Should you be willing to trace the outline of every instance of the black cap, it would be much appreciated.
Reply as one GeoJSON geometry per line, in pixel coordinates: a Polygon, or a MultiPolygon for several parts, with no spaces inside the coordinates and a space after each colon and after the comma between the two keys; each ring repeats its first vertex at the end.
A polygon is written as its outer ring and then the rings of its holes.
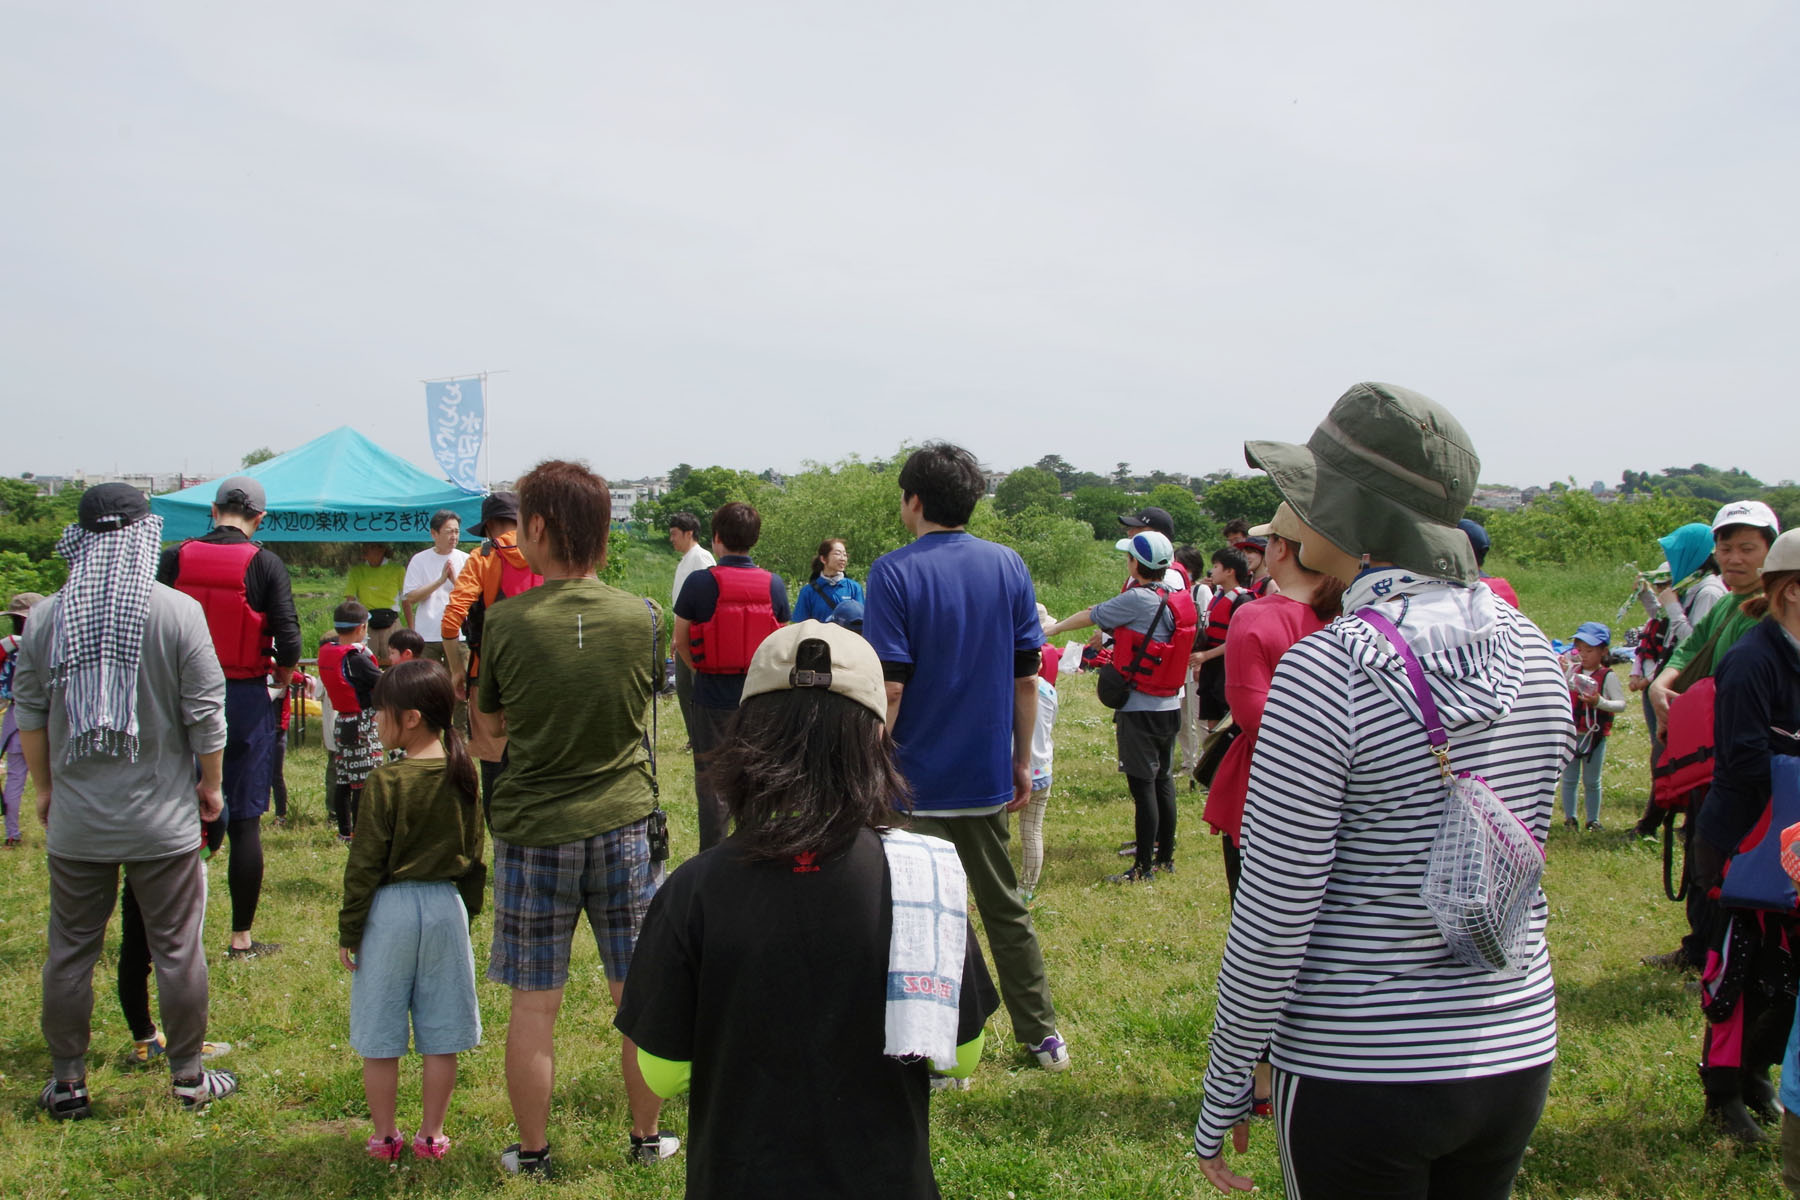
{"type": "Polygon", "coordinates": [[[1160,507],[1147,506],[1134,513],[1119,515],[1118,519],[1121,525],[1127,528],[1139,528],[1146,527],[1156,530],[1173,541],[1174,535],[1173,519],[1168,512],[1160,507]]]}
{"type": "Polygon", "coordinates": [[[469,533],[475,537],[488,537],[487,523],[497,519],[517,524],[519,520],[519,502],[516,493],[508,491],[499,491],[490,494],[484,498],[481,510],[481,520],[469,529],[469,533]]]}
{"type": "Polygon", "coordinates": [[[129,526],[151,514],[148,499],[140,489],[125,483],[104,483],[88,488],[81,497],[78,508],[78,522],[85,530],[98,533],[111,532],[129,526]]]}

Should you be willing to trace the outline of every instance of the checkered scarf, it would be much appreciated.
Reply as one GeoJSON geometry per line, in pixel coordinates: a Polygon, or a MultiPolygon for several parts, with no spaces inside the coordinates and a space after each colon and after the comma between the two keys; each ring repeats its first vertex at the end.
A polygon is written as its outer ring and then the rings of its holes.
{"type": "Polygon", "coordinates": [[[73,523],[66,528],[55,550],[69,563],[69,574],[54,611],[48,669],[51,687],[63,687],[68,729],[65,761],[70,762],[96,752],[135,761],[138,752],[137,679],[150,594],[154,584],[161,541],[162,518],[150,515],[120,530],[96,534],[73,523]]]}

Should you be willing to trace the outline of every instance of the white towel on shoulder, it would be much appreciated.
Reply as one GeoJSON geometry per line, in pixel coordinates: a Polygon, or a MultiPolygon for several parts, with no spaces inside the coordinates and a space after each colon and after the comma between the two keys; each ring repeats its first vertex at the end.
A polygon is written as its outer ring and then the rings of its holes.
{"type": "Polygon", "coordinates": [[[886,995],[885,1055],[902,1058],[925,1057],[941,1069],[955,1065],[960,994],[968,926],[966,878],[954,846],[943,839],[892,829],[881,835],[890,873],[893,912],[886,995]]]}

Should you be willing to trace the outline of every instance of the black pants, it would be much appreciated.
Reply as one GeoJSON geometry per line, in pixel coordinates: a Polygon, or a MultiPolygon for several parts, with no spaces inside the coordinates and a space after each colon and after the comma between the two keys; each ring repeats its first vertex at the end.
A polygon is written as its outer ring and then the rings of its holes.
{"type": "Polygon", "coordinates": [[[288,805],[288,793],[284,772],[287,743],[287,731],[281,729],[277,735],[274,745],[271,775],[271,792],[273,805],[276,816],[281,819],[285,819],[288,805]]]}
{"type": "Polygon", "coordinates": [[[340,837],[349,837],[354,833],[357,817],[361,788],[353,788],[346,783],[334,783],[331,795],[332,811],[340,837]]]}
{"type": "Polygon", "coordinates": [[[258,903],[264,872],[264,856],[260,841],[260,815],[243,820],[231,820],[225,830],[229,841],[228,880],[232,909],[232,932],[247,932],[252,928],[258,903]]]}
{"type": "Polygon", "coordinates": [[[484,822],[491,831],[491,807],[493,791],[508,762],[507,752],[503,751],[502,758],[498,761],[479,760],[480,788],[484,822]]]}
{"type": "Polygon", "coordinates": [[[1720,883],[1726,857],[1698,835],[1699,813],[1696,807],[1688,812],[1682,830],[1684,846],[1683,867],[1687,880],[1686,913],[1690,928],[1680,944],[1694,969],[1704,969],[1708,950],[1717,945],[1727,919],[1719,904],[1707,894],[1720,883]]]}
{"type": "Polygon", "coordinates": [[[1151,712],[1116,712],[1115,728],[1120,769],[1125,772],[1135,808],[1136,866],[1143,870],[1156,863],[1171,863],[1175,854],[1176,814],[1173,756],[1180,718],[1179,709],[1151,712]]]}
{"type": "Polygon", "coordinates": [[[157,1028],[150,1011],[148,981],[153,968],[142,912],[127,879],[120,896],[121,944],[117,967],[117,992],[121,1010],[135,1041],[144,1041],[153,1037],[157,1028]]]}
{"type": "Polygon", "coordinates": [[[1493,1076],[1439,1083],[1342,1082],[1274,1072],[1274,1106],[1287,1197],[1298,1200],[1506,1200],[1546,1100],[1552,1066],[1548,1065],[1493,1076]]]}
{"type": "Polygon", "coordinates": [[[1242,869],[1241,849],[1228,833],[1221,833],[1220,838],[1222,847],[1229,900],[1234,906],[1242,869]]]}

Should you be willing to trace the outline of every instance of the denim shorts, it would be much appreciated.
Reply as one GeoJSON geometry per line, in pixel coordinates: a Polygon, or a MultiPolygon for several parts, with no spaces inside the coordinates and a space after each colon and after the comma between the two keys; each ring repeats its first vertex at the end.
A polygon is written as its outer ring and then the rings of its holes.
{"type": "Polygon", "coordinates": [[[518,990],[539,991],[563,987],[566,983],[575,927],[581,914],[586,912],[608,980],[624,982],[644,916],[665,875],[663,862],[651,861],[647,817],[583,840],[544,847],[522,846],[494,837],[494,931],[487,979],[518,990]]]}
{"type": "Polygon", "coordinates": [[[363,1058],[399,1058],[407,1054],[410,1013],[413,1047],[419,1054],[456,1054],[479,1046],[481,1031],[467,912],[455,884],[446,881],[418,882],[403,881],[382,886],[374,894],[357,957],[358,968],[351,979],[350,1044],[363,1058]]]}

